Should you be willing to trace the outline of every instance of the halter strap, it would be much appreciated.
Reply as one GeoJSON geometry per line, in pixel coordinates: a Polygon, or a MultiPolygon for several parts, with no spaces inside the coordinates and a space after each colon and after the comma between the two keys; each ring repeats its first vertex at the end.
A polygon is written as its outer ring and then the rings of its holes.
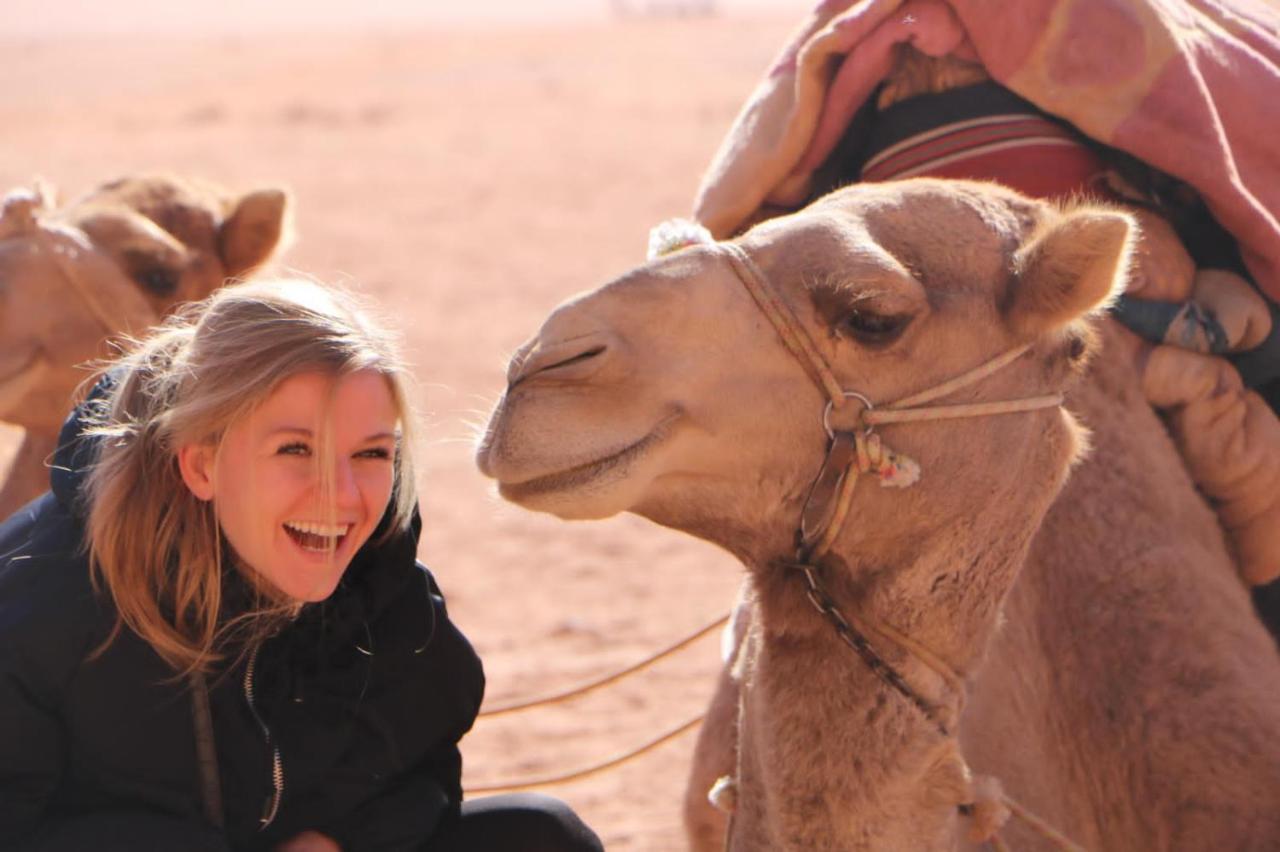
{"type": "MultiPolygon", "coordinates": [[[[884,660],[863,634],[868,634],[883,643],[894,644],[932,670],[957,697],[964,694],[964,676],[919,641],[890,625],[843,613],[823,585],[816,562],[829,549],[847,517],[859,473],[879,474],[882,484],[911,485],[918,474],[918,465],[884,446],[874,429],[877,425],[996,415],[1058,407],[1064,399],[1060,393],[993,402],[929,406],[933,401],[973,385],[1015,361],[1030,349],[1030,344],[1011,349],[954,378],[879,408],[859,392],[844,390],[810,334],[747,253],[735,243],[712,243],[727,260],[758,306],[774,326],[780,339],[828,398],[822,420],[830,439],[827,455],[802,510],[797,558],[787,565],[801,572],[806,582],[808,599],[875,676],[917,708],[943,737],[954,742],[954,718],[919,695],[898,671],[884,660]],[[828,416],[848,406],[860,407],[852,420],[853,428],[832,428],[828,416]]],[[[1059,848],[1080,851],[1070,840],[1002,794],[1001,802],[1059,848]]],[[[974,816],[976,804],[960,805],[960,814],[974,816]]],[[[992,843],[1003,848],[994,826],[992,843]]]]}
{"type": "Polygon", "coordinates": [[[734,242],[719,242],[712,245],[724,256],[784,344],[827,398],[822,421],[830,439],[827,454],[802,509],[795,566],[804,572],[811,601],[856,646],[861,645],[860,655],[876,675],[922,710],[947,734],[936,713],[864,641],[857,642],[858,628],[884,642],[896,644],[930,668],[957,694],[963,690],[963,676],[929,649],[892,626],[832,614],[833,605],[818,579],[816,562],[828,552],[848,516],[860,472],[879,475],[883,484],[903,486],[913,485],[920,472],[915,462],[885,447],[874,430],[877,425],[997,415],[1056,407],[1064,401],[1061,393],[990,402],[949,405],[927,405],[977,383],[1017,360],[1031,348],[1030,344],[1011,349],[955,377],[879,408],[860,392],[845,390],[811,335],[747,252],[734,242]],[[844,411],[849,406],[856,408],[851,427],[833,428],[828,420],[833,411],[844,411]]]}
{"type": "Polygon", "coordinates": [[[87,284],[71,261],[89,252],[70,234],[60,229],[38,222],[33,233],[14,237],[30,236],[102,327],[108,336],[131,332],[140,333],[158,321],[158,316],[142,295],[132,288],[115,286],[110,294],[100,294],[87,284]]]}
{"type": "Polygon", "coordinates": [[[835,407],[841,407],[845,398],[841,385],[807,330],[800,322],[790,307],[768,283],[767,279],[746,251],[735,243],[722,242],[714,244],[724,255],[761,310],[774,326],[780,338],[835,407]]]}

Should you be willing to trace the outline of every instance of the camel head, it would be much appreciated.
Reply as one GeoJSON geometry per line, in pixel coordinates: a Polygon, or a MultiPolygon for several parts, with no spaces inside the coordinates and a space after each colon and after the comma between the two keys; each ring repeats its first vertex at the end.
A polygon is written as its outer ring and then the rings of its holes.
{"type": "MultiPolygon", "coordinates": [[[[826,398],[759,307],[720,247],[691,247],[640,267],[559,307],[510,363],[507,386],[478,449],[477,462],[506,499],[567,518],[596,518],[628,510],[721,544],[751,564],[791,555],[800,511],[829,443],[822,419],[826,398]]],[[[1108,302],[1121,285],[1133,236],[1130,218],[1101,207],[1056,208],[989,184],[920,179],[896,183],[855,185],[830,194],[798,213],[760,224],[735,240],[803,325],[845,389],[882,405],[928,389],[1018,346],[1031,349],[1008,366],[937,404],[1006,400],[1061,392],[1080,371],[1092,339],[1085,317],[1108,302]]],[[[901,533],[908,517],[914,531],[957,523],[987,504],[1048,507],[1078,449],[1077,431],[1065,410],[1053,406],[1028,413],[881,426],[883,443],[920,463],[920,482],[902,490],[860,484],[841,541],[866,549],[901,533]]]]}
{"type": "Polygon", "coordinates": [[[14,191],[6,197],[0,220],[0,419],[35,431],[54,432],[69,408],[74,388],[88,376],[81,364],[104,355],[103,340],[125,333],[139,334],[180,302],[204,298],[228,279],[244,277],[273,256],[285,231],[287,199],[283,190],[265,189],[238,196],[201,182],[165,176],[123,178],[103,185],[64,208],[55,210],[47,191],[14,191]]]}

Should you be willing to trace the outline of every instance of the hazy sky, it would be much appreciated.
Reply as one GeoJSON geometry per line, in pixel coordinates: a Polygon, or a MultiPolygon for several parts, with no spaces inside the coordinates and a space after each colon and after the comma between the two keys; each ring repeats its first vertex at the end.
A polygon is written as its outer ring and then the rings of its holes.
{"type": "Polygon", "coordinates": [[[107,0],[1,0],[4,11],[0,33],[9,36],[47,36],[110,33],[217,33],[285,30],[384,27],[390,25],[428,26],[452,23],[503,20],[519,23],[560,22],[567,20],[604,20],[614,2],[633,7],[667,8],[683,3],[712,2],[723,11],[738,12],[766,9],[794,9],[798,15],[812,4],[811,0],[265,0],[107,0]]]}

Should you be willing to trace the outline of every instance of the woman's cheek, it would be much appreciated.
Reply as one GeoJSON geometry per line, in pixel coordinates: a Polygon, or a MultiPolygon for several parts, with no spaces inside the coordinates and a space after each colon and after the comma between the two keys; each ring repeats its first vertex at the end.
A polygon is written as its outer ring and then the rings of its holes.
{"type": "Polygon", "coordinates": [[[377,469],[369,472],[364,480],[365,484],[361,489],[371,496],[371,505],[379,509],[384,508],[389,501],[392,489],[394,476],[389,465],[379,465],[377,469]]]}

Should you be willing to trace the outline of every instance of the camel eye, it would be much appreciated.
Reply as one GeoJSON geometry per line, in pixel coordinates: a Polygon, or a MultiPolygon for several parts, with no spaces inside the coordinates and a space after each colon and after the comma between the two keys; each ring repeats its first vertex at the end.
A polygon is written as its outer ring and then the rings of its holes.
{"type": "Polygon", "coordinates": [[[124,252],[121,265],[132,278],[151,295],[162,297],[171,296],[178,290],[181,275],[180,271],[164,263],[153,254],[142,250],[131,249],[124,252]]]}
{"type": "Polygon", "coordinates": [[[855,309],[843,322],[844,329],[855,341],[868,346],[885,346],[898,339],[912,319],[910,314],[880,314],[855,309]]]}
{"type": "Polygon", "coordinates": [[[135,279],[149,292],[158,296],[170,296],[176,291],[178,284],[177,275],[171,270],[158,267],[142,270],[135,274],[135,279]]]}

